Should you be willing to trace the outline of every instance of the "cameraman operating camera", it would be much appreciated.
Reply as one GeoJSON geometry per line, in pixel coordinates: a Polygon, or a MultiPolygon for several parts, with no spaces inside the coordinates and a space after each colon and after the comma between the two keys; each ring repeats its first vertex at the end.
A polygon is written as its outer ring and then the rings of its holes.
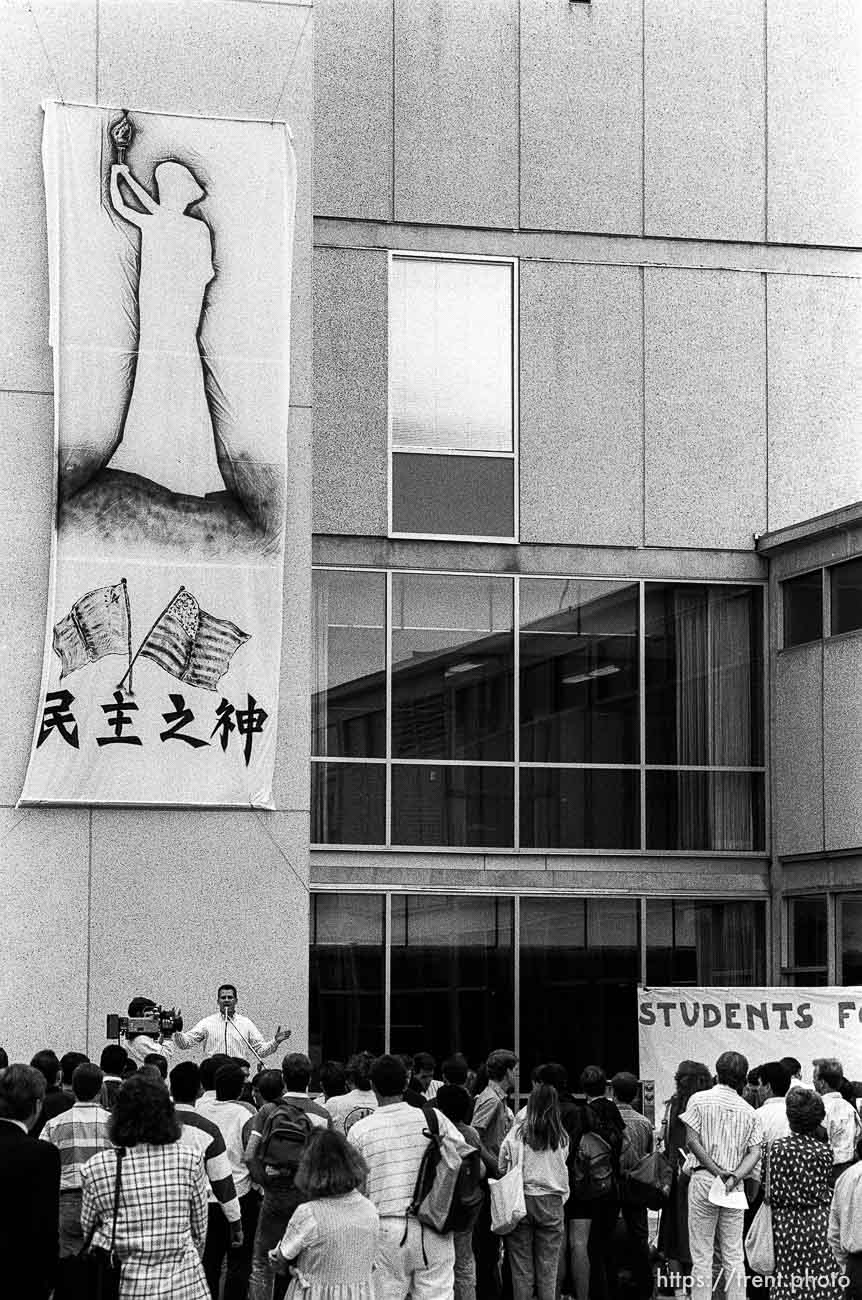
{"type": "MultiPolygon", "coordinates": [[[[168,1028],[161,1022],[158,1013],[158,1005],[154,1000],[144,997],[135,997],[129,1002],[128,1013],[129,1019],[152,1018],[152,1031],[158,1033],[127,1029],[125,1036],[128,1055],[139,1068],[143,1064],[147,1055],[154,1053],[162,1056],[169,1061],[176,1049],[173,1040],[174,1028],[174,1018],[168,1019],[168,1028]]],[[[182,1027],[182,1019],[178,1018],[177,1029],[182,1027]]]]}

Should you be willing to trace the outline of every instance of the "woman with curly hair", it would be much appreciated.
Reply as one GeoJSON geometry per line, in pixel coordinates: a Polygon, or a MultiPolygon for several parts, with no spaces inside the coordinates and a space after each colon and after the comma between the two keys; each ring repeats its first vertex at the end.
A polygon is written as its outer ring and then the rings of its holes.
{"type": "Polygon", "coordinates": [[[146,1077],[139,1073],[125,1081],[118,1090],[108,1133],[116,1148],[100,1152],[87,1161],[82,1170],[82,1227],[85,1238],[92,1234],[92,1244],[108,1250],[111,1246],[116,1176],[121,1154],[120,1191],[113,1246],[122,1263],[120,1300],[153,1300],[157,1297],[169,1297],[173,1300],[210,1300],[201,1258],[207,1226],[207,1181],[200,1153],[179,1143],[180,1128],[169,1093],[160,1079],[146,1077]]]}
{"type": "Polygon", "coordinates": [[[836,1278],[838,1272],[827,1238],[829,1213],[832,1196],[832,1148],[814,1134],[824,1119],[825,1109],[821,1097],[809,1088],[793,1087],[785,1097],[790,1136],[772,1142],[768,1155],[775,1263],[775,1272],[769,1290],[770,1300],[798,1300],[806,1295],[824,1298],[841,1294],[836,1278]]]}
{"type": "Polygon", "coordinates": [[[268,1255],[274,1270],[284,1272],[290,1263],[294,1272],[286,1300],[373,1300],[372,1270],[378,1246],[379,1220],[377,1209],[363,1194],[368,1169],[363,1156],[337,1131],[319,1128],[311,1136],[296,1173],[295,1186],[306,1199],[294,1212],[279,1244],[268,1255]]]}
{"type": "Polygon", "coordinates": [[[568,1138],[562,1122],[557,1090],[551,1085],[540,1081],[535,1083],[524,1111],[520,1113],[501,1146],[499,1164],[501,1175],[517,1164],[521,1165],[527,1216],[506,1237],[506,1247],[511,1269],[514,1300],[532,1300],[534,1294],[541,1300],[555,1300],[559,1259],[564,1232],[564,1205],[570,1192],[567,1165],[568,1138]]]}
{"type": "Polygon", "coordinates": [[[686,1128],[679,1118],[687,1108],[691,1095],[712,1087],[712,1074],[706,1064],[692,1060],[684,1060],[679,1063],[675,1075],[676,1090],[666,1103],[660,1131],[660,1142],[673,1170],[673,1177],[669,1199],[661,1212],[657,1248],[669,1266],[668,1270],[684,1275],[690,1274],[692,1265],[688,1234],[688,1177],[680,1171],[686,1154],[686,1128]]]}

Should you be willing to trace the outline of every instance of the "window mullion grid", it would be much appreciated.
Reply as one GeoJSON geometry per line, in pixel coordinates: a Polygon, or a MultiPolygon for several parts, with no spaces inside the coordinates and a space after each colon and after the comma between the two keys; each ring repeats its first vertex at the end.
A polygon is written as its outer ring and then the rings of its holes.
{"type": "Polygon", "coordinates": [[[513,846],[516,851],[520,850],[520,671],[520,577],[516,574],[513,578],[514,587],[513,594],[513,703],[514,716],[513,721],[513,846]]]}
{"type": "Polygon", "coordinates": [[[638,581],[638,682],[639,704],[639,763],[640,771],[639,778],[640,850],[645,853],[647,846],[646,809],[646,712],[645,685],[645,628],[646,624],[645,611],[645,581],[638,581]]]}
{"type": "Polygon", "coordinates": [[[384,894],[384,906],[385,910],[384,923],[384,1053],[389,1054],[391,1046],[391,955],[392,915],[392,895],[389,891],[384,894]]]}

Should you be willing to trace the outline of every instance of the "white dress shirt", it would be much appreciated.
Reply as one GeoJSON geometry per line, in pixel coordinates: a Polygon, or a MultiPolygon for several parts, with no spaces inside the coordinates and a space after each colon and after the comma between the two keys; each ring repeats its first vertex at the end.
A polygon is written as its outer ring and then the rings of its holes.
{"type": "Polygon", "coordinates": [[[199,1021],[190,1030],[175,1033],[174,1040],[181,1049],[187,1049],[203,1043],[205,1057],[221,1053],[254,1061],[257,1057],[266,1058],[276,1050],[276,1039],[266,1040],[251,1020],[237,1012],[231,1017],[224,1017],[219,1011],[199,1021]]]}

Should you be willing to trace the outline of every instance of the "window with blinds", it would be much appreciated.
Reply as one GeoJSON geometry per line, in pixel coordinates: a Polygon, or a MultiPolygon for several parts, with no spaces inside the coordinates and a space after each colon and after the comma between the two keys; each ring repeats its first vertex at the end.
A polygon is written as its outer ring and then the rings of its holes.
{"type": "Polygon", "coordinates": [[[515,263],[510,259],[479,259],[394,253],[390,260],[389,305],[390,526],[392,535],[463,538],[514,541],[517,534],[515,489],[517,434],[515,263]]]}

